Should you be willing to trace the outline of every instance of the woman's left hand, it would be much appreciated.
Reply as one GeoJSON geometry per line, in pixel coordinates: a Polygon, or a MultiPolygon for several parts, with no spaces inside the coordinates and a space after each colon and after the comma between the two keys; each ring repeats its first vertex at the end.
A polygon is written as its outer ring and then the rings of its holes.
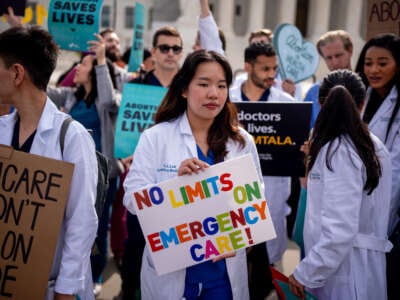
{"type": "Polygon", "coordinates": [[[183,160],[178,169],[178,176],[185,175],[190,175],[193,173],[197,174],[198,172],[199,171],[209,167],[209,165],[203,161],[195,157],[183,160]]]}
{"type": "Polygon", "coordinates": [[[301,283],[297,281],[293,274],[288,277],[288,281],[291,292],[295,295],[301,299],[305,299],[305,294],[304,287],[301,283]]]}
{"type": "Polygon", "coordinates": [[[217,257],[212,259],[212,263],[213,261],[214,263],[224,259],[227,258],[233,257],[236,256],[236,252],[234,251],[232,252],[230,252],[217,257]]]}
{"type": "Polygon", "coordinates": [[[106,64],[106,55],[105,42],[102,36],[98,34],[95,34],[97,40],[88,41],[89,47],[89,51],[94,52],[96,56],[98,64],[98,65],[102,65],[106,64]]]}

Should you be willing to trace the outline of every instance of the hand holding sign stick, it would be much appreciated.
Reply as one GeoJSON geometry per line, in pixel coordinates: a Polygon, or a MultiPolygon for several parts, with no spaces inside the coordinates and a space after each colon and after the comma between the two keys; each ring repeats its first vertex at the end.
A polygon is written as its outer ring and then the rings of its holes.
{"type": "Polygon", "coordinates": [[[102,65],[106,64],[106,50],[104,38],[100,35],[98,34],[94,34],[94,35],[97,39],[98,40],[94,40],[88,41],[89,47],[89,51],[94,53],[96,56],[98,65],[102,65]]]}
{"type": "Polygon", "coordinates": [[[7,22],[11,27],[22,26],[22,19],[21,17],[14,14],[14,10],[11,6],[9,7],[8,8],[8,13],[4,14],[5,18],[6,18],[7,22]]]}

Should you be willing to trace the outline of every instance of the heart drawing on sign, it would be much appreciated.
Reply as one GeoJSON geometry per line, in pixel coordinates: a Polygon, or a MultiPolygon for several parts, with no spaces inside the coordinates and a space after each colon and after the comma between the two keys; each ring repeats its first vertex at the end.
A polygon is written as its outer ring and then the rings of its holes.
{"type": "Polygon", "coordinates": [[[319,64],[319,55],[314,44],[303,39],[301,32],[294,25],[288,24],[281,24],[274,30],[273,43],[277,51],[279,62],[279,69],[282,79],[290,78],[296,83],[311,77],[317,69],[319,64]]]}

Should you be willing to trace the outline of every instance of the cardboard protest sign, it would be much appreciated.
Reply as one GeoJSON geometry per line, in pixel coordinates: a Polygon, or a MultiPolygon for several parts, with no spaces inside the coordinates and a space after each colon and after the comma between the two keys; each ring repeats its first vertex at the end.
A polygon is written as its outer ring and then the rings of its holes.
{"type": "Polygon", "coordinates": [[[122,100],[118,114],[116,127],[115,140],[115,157],[120,158],[124,158],[132,155],[139,140],[140,134],[146,129],[154,124],[153,117],[167,90],[166,88],[157,86],[140,84],[124,84],[123,91],[122,100]]]}
{"type": "Polygon", "coordinates": [[[263,175],[278,176],[304,176],[304,171],[303,154],[300,150],[300,146],[308,139],[312,106],[312,102],[237,102],[238,115],[239,121],[243,126],[254,138],[260,159],[263,175]]]}
{"type": "Polygon", "coordinates": [[[290,78],[296,83],[311,77],[317,69],[319,64],[319,55],[316,48],[313,43],[305,41],[297,27],[290,24],[280,24],[275,30],[273,36],[273,44],[277,51],[279,62],[279,71],[282,79],[290,78]]]}
{"type": "Polygon", "coordinates": [[[133,72],[137,71],[140,67],[143,60],[143,46],[144,42],[143,42],[145,23],[145,9],[142,3],[136,2],[135,6],[134,21],[134,32],[131,49],[128,67],[128,72],[133,72]]]}
{"type": "Polygon", "coordinates": [[[221,255],[272,239],[276,236],[263,190],[259,180],[252,156],[250,154],[214,165],[197,174],[186,176],[180,176],[145,188],[132,194],[132,199],[156,270],[159,275],[164,274],[209,260],[221,255]]]}
{"type": "Polygon", "coordinates": [[[54,254],[69,192],[70,183],[73,171],[73,164],[13,150],[11,147],[0,145],[0,279],[0,299],[24,300],[29,299],[44,299],[54,254]]]}
{"type": "Polygon", "coordinates": [[[1,0],[0,3],[0,16],[2,16],[4,14],[8,14],[8,7],[12,7],[15,15],[20,16],[25,16],[25,10],[27,2],[26,0],[1,0]]]}
{"type": "Polygon", "coordinates": [[[94,34],[99,32],[99,18],[102,4],[102,0],[51,0],[49,5],[48,14],[48,29],[61,49],[75,51],[88,51],[88,46],[87,42],[91,40],[96,40],[94,34]]]}
{"type": "Polygon", "coordinates": [[[368,0],[367,5],[367,11],[366,15],[367,21],[367,41],[378,34],[385,33],[393,33],[399,36],[400,32],[400,1],[368,0]]]}

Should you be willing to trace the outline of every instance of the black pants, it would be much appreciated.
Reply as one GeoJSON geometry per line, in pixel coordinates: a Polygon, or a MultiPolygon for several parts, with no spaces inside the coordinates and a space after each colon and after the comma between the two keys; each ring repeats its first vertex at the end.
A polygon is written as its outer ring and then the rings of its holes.
{"type": "Polygon", "coordinates": [[[142,260],[143,253],[145,245],[145,241],[143,235],[137,216],[127,212],[127,220],[128,238],[126,242],[125,247],[121,270],[121,274],[123,298],[125,300],[132,300],[136,299],[135,295],[140,291],[140,275],[142,260]]]}
{"type": "Polygon", "coordinates": [[[388,300],[396,300],[400,299],[400,285],[399,281],[400,277],[400,221],[395,228],[393,232],[389,238],[393,245],[391,252],[387,253],[386,256],[387,268],[386,270],[387,278],[388,300]]]}
{"type": "Polygon", "coordinates": [[[265,242],[252,246],[251,251],[247,254],[248,276],[249,286],[250,300],[264,300],[269,294],[273,288],[272,280],[272,276],[270,270],[270,264],[265,242]]]}

